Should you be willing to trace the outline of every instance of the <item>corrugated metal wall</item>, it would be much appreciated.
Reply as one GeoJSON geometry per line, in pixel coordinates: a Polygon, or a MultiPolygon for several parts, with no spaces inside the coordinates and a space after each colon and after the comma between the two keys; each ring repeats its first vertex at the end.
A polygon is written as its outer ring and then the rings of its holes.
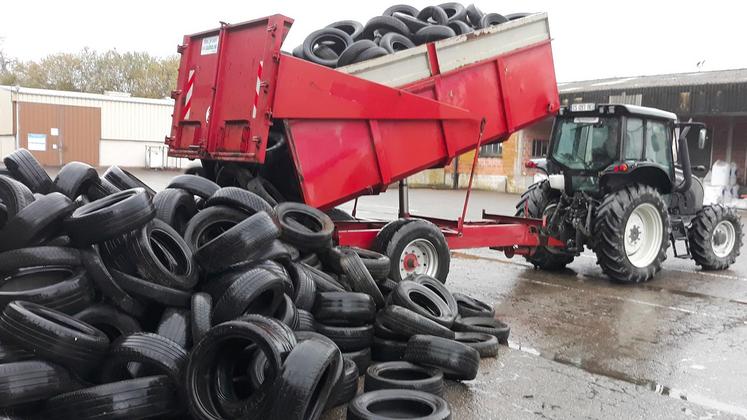
{"type": "Polygon", "coordinates": [[[10,90],[0,89],[0,136],[13,135],[14,122],[13,120],[14,116],[10,90]]]}

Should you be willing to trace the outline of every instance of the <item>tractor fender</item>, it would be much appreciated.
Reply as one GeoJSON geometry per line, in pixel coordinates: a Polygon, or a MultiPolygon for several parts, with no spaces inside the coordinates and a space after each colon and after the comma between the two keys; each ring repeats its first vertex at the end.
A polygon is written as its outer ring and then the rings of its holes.
{"type": "Polygon", "coordinates": [[[622,172],[604,171],[600,176],[600,184],[605,190],[612,191],[616,190],[628,184],[636,183],[653,187],[661,194],[668,194],[672,192],[673,188],[673,181],[669,174],[659,165],[646,163],[641,162],[633,166],[626,172],[622,172]]]}

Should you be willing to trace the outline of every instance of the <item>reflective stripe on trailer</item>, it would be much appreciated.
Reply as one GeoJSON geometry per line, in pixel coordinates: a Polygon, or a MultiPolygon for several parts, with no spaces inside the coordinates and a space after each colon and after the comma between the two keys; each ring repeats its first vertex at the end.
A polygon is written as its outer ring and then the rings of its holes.
{"type": "Polygon", "coordinates": [[[188,119],[190,115],[191,107],[191,101],[194,87],[195,75],[195,71],[193,68],[189,73],[186,88],[185,86],[186,94],[185,99],[185,103],[183,111],[182,119],[188,119]]]}
{"type": "Polygon", "coordinates": [[[261,80],[263,69],[263,62],[264,61],[260,60],[258,68],[257,76],[256,81],[256,90],[253,104],[252,115],[252,119],[256,118],[257,109],[260,91],[261,85],[261,80]]]}

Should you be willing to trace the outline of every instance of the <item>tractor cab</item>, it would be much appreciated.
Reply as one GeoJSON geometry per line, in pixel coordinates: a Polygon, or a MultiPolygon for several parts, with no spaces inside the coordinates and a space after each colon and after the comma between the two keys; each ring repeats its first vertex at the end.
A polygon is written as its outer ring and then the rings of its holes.
{"type": "Polygon", "coordinates": [[[689,172],[689,161],[682,162],[683,153],[678,153],[674,140],[680,129],[686,126],[697,126],[702,129],[703,143],[705,139],[704,125],[697,123],[678,123],[676,114],[658,109],[631,105],[577,103],[561,108],[554,124],[545,168],[554,187],[570,193],[581,191],[594,195],[602,195],[632,181],[650,184],[665,195],[677,188],[678,180],[676,167],[688,166],[684,171],[689,172]]]}

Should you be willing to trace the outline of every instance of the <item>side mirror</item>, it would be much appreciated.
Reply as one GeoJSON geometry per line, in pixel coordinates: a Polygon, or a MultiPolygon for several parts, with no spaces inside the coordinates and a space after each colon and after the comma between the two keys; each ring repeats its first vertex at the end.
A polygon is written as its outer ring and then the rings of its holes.
{"type": "Polygon", "coordinates": [[[707,131],[705,128],[701,128],[699,132],[698,144],[698,148],[700,149],[704,149],[707,137],[707,131]]]}

